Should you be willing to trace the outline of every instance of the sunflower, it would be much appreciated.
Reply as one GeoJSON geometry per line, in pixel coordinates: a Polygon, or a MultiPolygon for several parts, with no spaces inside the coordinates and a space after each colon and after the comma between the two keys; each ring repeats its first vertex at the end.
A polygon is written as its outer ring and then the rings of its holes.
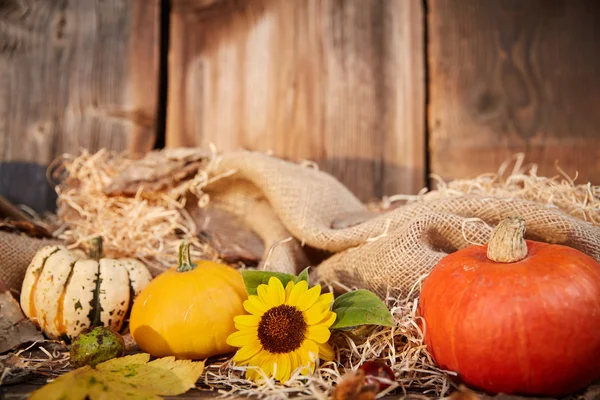
{"type": "Polygon", "coordinates": [[[243,305],[245,309],[251,315],[242,315],[234,317],[236,331],[227,338],[227,344],[239,348],[233,359],[236,365],[244,365],[257,368],[247,368],[246,375],[247,380],[258,381],[263,377],[259,369],[268,377],[272,377],[282,382],[287,381],[299,367],[303,376],[313,372],[318,359],[333,360],[334,356],[333,350],[327,342],[330,337],[330,327],[336,319],[336,314],[330,310],[333,299],[333,293],[321,294],[321,286],[317,285],[309,289],[306,281],[302,280],[296,283],[290,281],[284,289],[282,282],[277,277],[271,277],[268,283],[257,286],[257,295],[250,295],[243,305]]]}

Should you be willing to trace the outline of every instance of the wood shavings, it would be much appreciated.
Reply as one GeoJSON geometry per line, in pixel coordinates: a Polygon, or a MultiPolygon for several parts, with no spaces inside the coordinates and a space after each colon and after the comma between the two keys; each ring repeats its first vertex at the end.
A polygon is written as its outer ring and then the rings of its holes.
{"type": "Polygon", "coordinates": [[[432,176],[437,182],[438,188],[415,198],[410,201],[429,200],[457,196],[468,194],[485,195],[501,198],[511,199],[516,198],[546,203],[550,207],[557,207],[569,215],[600,226],[600,186],[595,186],[588,182],[584,184],[575,184],[576,177],[571,178],[556,164],[558,175],[551,177],[537,176],[537,165],[534,164],[523,166],[524,155],[520,153],[514,156],[515,164],[509,176],[504,176],[513,160],[508,160],[503,163],[495,174],[483,174],[472,179],[459,179],[446,182],[438,176],[432,176]]]}
{"type": "Polygon", "coordinates": [[[142,178],[154,179],[163,177],[165,170],[161,170],[156,174],[148,173],[151,169],[136,172],[134,166],[151,165],[160,159],[181,162],[195,161],[207,154],[191,150],[185,154],[167,152],[159,157],[155,153],[140,164],[139,160],[130,160],[105,150],[92,154],[84,150],[78,157],[62,157],[63,180],[55,187],[58,197],[57,215],[63,226],[57,230],[56,236],[67,243],[69,247],[87,249],[89,240],[96,236],[102,236],[104,241],[104,252],[107,257],[136,257],[149,265],[153,275],[171,266],[177,258],[177,249],[182,238],[188,238],[193,246],[192,253],[194,257],[216,258],[212,249],[195,237],[197,229],[193,220],[184,210],[191,185],[196,185],[195,192],[200,194],[202,183],[193,179],[175,180],[173,184],[165,185],[146,187],[141,182],[142,178]],[[134,184],[128,189],[124,188],[125,181],[134,184]],[[113,189],[116,181],[121,191],[113,189]],[[134,195],[130,195],[133,187],[137,188],[134,195]]]}
{"type": "Polygon", "coordinates": [[[549,177],[537,176],[537,164],[524,165],[524,154],[519,153],[502,164],[496,173],[485,173],[470,179],[458,179],[447,182],[437,175],[432,173],[431,177],[436,183],[436,188],[432,190],[424,188],[416,195],[399,194],[385,197],[380,201],[368,204],[371,211],[345,214],[336,217],[332,223],[332,228],[341,229],[353,226],[378,216],[383,212],[388,211],[397,203],[406,204],[469,195],[477,195],[508,200],[517,199],[534,201],[547,204],[548,207],[555,207],[576,218],[589,222],[594,225],[600,225],[600,186],[588,182],[584,184],[576,184],[577,175],[573,178],[569,177],[559,166],[555,165],[558,172],[557,176],[549,177]],[[515,163],[508,176],[506,174],[513,159],[515,163]]]}

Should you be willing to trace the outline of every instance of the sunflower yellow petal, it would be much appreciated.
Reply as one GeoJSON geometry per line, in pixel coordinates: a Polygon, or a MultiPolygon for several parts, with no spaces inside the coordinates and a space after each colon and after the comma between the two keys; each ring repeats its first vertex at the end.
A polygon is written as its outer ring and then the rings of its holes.
{"type": "Polygon", "coordinates": [[[280,365],[279,354],[273,354],[273,358],[269,361],[272,361],[272,366],[271,373],[268,375],[276,379],[279,375],[281,369],[280,365]]]}
{"type": "Polygon", "coordinates": [[[303,312],[304,319],[307,325],[313,325],[318,323],[324,320],[327,315],[328,311],[324,310],[321,305],[315,304],[307,310],[303,312]]]}
{"type": "Polygon", "coordinates": [[[319,352],[318,345],[312,340],[308,339],[303,342],[302,347],[302,353],[303,357],[303,364],[305,361],[307,366],[310,362],[314,363],[317,360],[319,352]]]}
{"type": "Polygon", "coordinates": [[[277,358],[276,359],[277,355],[269,353],[266,353],[269,355],[265,356],[265,357],[260,365],[260,369],[262,369],[262,373],[268,377],[268,378],[272,378],[274,373],[274,369],[277,358]]]}
{"type": "Polygon", "coordinates": [[[314,370],[316,365],[316,360],[318,356],[318,347],[314,342],[306,340],[303,344],[300,349],[297,350],[297,354],[300,358],[303,367],[302,371],[302,375],[307,375],[311,374],[314,370]]]}
{"type": "Polygon", "coordinates": [[[245,310],[251,314],[258,316],[262,316],[268,309],[267,305],[259,299],[259,297],[254,295],[250,295],[247,300],[244,301],[243,306],[245,310]]]}
{"type": "Polygon", "coordinates": [[[327,343],[318,344],[319,352],[319,358],[326,361],[331,361],[335,359],[335,354],[333,348],[327,343]]]}
{"type": "Polygon", "coordinates": [[[293,351],[285,354],[288,361],[289,369],[287,375],[286,381],[290,379],[292,375],[295,371],[297,364],[294,352],[293,351]]]}
{"type": "Polygon", "coordinates": [[[316,285],[305,292],[301,294],[297,302],[296,306],[300,311],[304,311],[313,306],[318,299],[320,294],[321,289],[321,285],[316,285]]]}
{"type": "Polygon", "coordinates": [[[301,365],[306,367],[310,367],[310,363],[311,361],[308,353],[308,349],[304,343],[297,351],[296,349],[296,353],[299,358],[301,365]]]}
{"type": "Polygon", "coordinates": [[[259,316],[251,315],[239,315],[234,317],[234,321],[235,323],[239,323],[241,325],[252,327],[258,326],[258,325],[260,321],[260,317],[259,316]]]}
{"type": "Polygon", "coordinates": [[[268,284],[269,294],[271,301],[273,306],[279,306],[285,302],[285,290],[282,283],[279,279],[275,277],[271,277],[268,284]]]}
{"type": "Polygon", "coordinates": [[[293,281],[289,281],[286,286],[285,289],[286,301],[289,297],[291,292],[295,285],[293,281]]]}
{"type": "Polygon", "coordinates": [[[304,376],[308,375],[314,371],[311,367],[311,363],[307,353],[303,356],[303,347],[297,350],[292,353],[294,357],[295,363],[295,368],[293,368],[293,371],[300,369],[300,374],[304,376]]]}
{"type": "Polygon", "coordinates": [[[290,364],[291,368],[290,371],[290,375],[294,374],[298,368],[302,366],[301,360],[296,350],[289,353],[288,354],[290,360],[290,364]]]}
{"type": "Polygon", "coordinates": [[[289,357],[287,353],[283,353],[278,355],[277,360],[277,367],[275,373],[275,378],[281,382],[284,382],[290,379],[290,361],[289,357]]]}
{"type": "Polygon", "coordinates": [[[322,325],[328,328],[332,326],[335,321],[337,317],[336,313],[332,312],[328,312],[328,313],[324,315],[322,320],[321,320],[316,324],[321,325],[322,325]]]}
{"type": "Polygon", "coordinates": [[[249,367],[245,372],[245,377],[247,380],[256,382],[258,379],[257,370],[256,372],[256,367],[252,366],[253,367],[249,367]]]}
{"type": "Polygon", "coordinates": [[[249,333],[252,332],[257,332],[257,327],[253,327],[241,326],[237,327],[236,325],[236,329],[238,329],[238,331],[243,332],[249,333]]]}
{"type": "Polygon", "coordinates": [[[247,345],[242,347],[238,350],[233,358],[233,361],[238,364],[248,364],[251,358],[253,357],[262,350],[262,345],[261,347],[260,341],[257,340],[247,345]]]}
{"type": "Polygon", "coordinates": [[[268,285],[267,285],[262,284],[257,287],[257,294],[260,300],[269,308],[273,307],[274,305],[272,301],[268,285]]]}
{"type": "Polygon", "coordinates": [[[226,338],[226,343],[234,347],[242,347],[248,345],[252,343],[256,340],[258,340],[257,334],[257,330],[242,330],[233,333],[226,338]]]}
{"type": "Polygon", "coordinates": [[[329,309],[334,300],[334,296],[333,293],[329,292],[327,293],[321,294],[317,302],[325,306],[329,309]]]}
{"type": "Polygon", "coordinates": [[[328,341],[331,333],[327,327],[323,325],[314,325],[308,327],[306,338],[312,340],[317,343],[324,343],[328,341]]]}
{"type": "Polygon", "coordinates": [[[262,379],[262,378],[258,370],[268,355],[267,351],[262,350],[258,353],[247,363],[249,367],[246,371],[246,377],[248,380],[257,381],[262,379]]]}
{"type": "Polygon", "coordinates": [[[244,328],[256,328],[258,325],[260,321],[260,317],[259,316],[251,315],[241,315],[234,317],[234,321],[236,329],[240,330],[244,328]]]}
{"type": "Polygon", "coordinates": [[[286,304],[292,306],[296,306],[299,298],[300,298],[301,294],[305,292],[308,288],[308,284],[306,281],[302,280],[300,282],[296,283],[292,289],[291,290],[290,294],[287,299],[286,304]]]}

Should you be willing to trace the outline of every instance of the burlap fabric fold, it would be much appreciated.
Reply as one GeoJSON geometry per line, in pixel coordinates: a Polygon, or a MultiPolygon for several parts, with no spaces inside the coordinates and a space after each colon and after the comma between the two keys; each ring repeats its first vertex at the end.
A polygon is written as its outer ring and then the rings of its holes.
{"type": "MultiPolygon", "coordinates": [[[[571,246],[600,261],[600,227],[571,216],[554,206],[521,199],[509,199],[470,195],[457,196],[427,201],[418,201],[399,207],[353,226],[341,229],[332,229],[332,222],[342,214],[363,212],[368,209],[342,184],[327,173],[256,152],[236,152],[223,155],[212,164],[209,172],[213,175],[229,174],[204,188],[217,206],[224,207],[249,221],[269,221],[257,230],[269,246],[275,245],[289,234],[293,240],[276,245],[266,269],[289,272],[298,271],[305,266],[306,259],[298,255],[301,244],[335,253],[314,268],[313,277],[326,284],[370,289],[381,297],[407,295],[425,274],[431,270],[439,260],[450,252],[474,243],[486,243],[494,225],[507,216],[520,215],[526,220],[528,238],[571,246]],[[262,209],[256,207],[257,201],[263,205],[262,209]]],[[[418,289],[411,292],[418,295],[418,289]]]]}
{"type": "Polygon", "coordinates": [[[45,246],[50,245],[61,244],[58,240],[32,238],[21,234],[0,231],[0,280],[4,281],[7,286],[14,291],[20,291],[24,276],[26,270],[37,251],[45,246]]]}

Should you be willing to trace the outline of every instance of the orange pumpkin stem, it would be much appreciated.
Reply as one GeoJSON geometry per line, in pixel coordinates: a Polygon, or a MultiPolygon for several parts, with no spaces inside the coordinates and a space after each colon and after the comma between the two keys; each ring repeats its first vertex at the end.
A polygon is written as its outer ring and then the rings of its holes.
{"type": "Polygon", "coordinates": [[[90,244],[89,257],[92,259],[97,261],[101,259],[103,255],[103,248],[102,237],[98,236],[99,237],[95,237],[90,240],[90,244]]]}
{"type": "Polygon", "coordinates": [[[197,266],[191,261],[190,248],[190,243],[186,240],[180,244],[178,254],[178,263],[177,272],[185,272],[193,270],[197,266]]]}
{"type": "Polygon", "coordinates": [[[526,242],[524,238],[525,230],[525,222],[523,217],[510,217],[500,222],[492,232],[487,251],[487,258],[495,262],[508,263],[516,262],[523,259],[527,256],[528,250],[526,242]]]}

